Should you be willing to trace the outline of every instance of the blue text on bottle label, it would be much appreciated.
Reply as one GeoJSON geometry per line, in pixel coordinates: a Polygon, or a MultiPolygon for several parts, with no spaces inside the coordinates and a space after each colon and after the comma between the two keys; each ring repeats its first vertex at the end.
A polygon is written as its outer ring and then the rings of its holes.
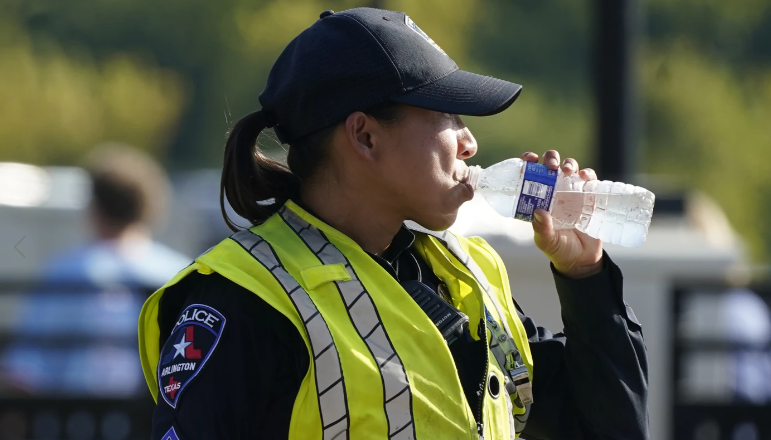
{"type": "Polygon", "coordinates": [[[531,222],[533,221],[533,214],[535,210],[540,208],[548,211],[550,208],[556,182],[558,175],[558,171],[549,169],[545,166],[537,163],[528,162],[525,169],[521,192],[514,216],[516,219],[531,222]]]}

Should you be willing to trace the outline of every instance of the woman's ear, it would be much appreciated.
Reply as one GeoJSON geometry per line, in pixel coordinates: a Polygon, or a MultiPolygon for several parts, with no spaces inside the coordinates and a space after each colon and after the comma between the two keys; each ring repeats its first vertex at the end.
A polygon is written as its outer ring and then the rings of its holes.
{"type": "Polygon", "coordinates": [[[367,160],[374,160],[377,155],[379,144],[383,139],[383,128],[375,118],[362,112],[354,112],[348,116],[344,124],[344,137],[348,146],[361,158],[367,160]]]}

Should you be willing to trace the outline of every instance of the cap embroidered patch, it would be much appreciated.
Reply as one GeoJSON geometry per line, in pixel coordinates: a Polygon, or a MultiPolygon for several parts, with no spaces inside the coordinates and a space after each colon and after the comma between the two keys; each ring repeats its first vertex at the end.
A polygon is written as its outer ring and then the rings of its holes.
{"type": "Polygon", "coordinates": [[[225,319],[223,315],[209,306],[197,304],[193,304],[186,308],[180,316],[170,336],[161,350],[160,360],[157,373],[160,390],[164,400],[175,409],[184,388],[196,377],[216,347],[225,325],[225,319]]]}
{"type": "Polygon", "coordinates": [[[426,40],[434,47],[442,53],[446,55],[446,54],[436,42],[432,39],[423,31],[417,25],[410,17],[405,14],[405,24],[421,36],[426,40]]]}
{"type": "Polygon", "coordinates": [[[160,440],[179,440],[179,438],[176,433],[173,427],[171,427],[163,436],[160,440]]]}

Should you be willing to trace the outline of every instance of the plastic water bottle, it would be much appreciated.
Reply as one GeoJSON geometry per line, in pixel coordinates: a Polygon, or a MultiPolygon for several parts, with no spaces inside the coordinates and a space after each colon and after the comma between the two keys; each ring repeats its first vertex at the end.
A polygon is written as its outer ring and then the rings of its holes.
{"type": "Polygon", "coordinates": [[[551,212],[555,229],[576,229],[603,241],[628,247],[639,246],[646,240],[652,215],[655,198],[653,193],[643,188],[619,182],[601,181],[584,181],[576,173],[568,177],[563,176],[562,171],[550,170],[545,166],[516,158],[503,161],[484,169],[478,166],[470,167],[467,182],[479,194],[502,216],[532,222],[534,210],[540,208],[551,212]]]}

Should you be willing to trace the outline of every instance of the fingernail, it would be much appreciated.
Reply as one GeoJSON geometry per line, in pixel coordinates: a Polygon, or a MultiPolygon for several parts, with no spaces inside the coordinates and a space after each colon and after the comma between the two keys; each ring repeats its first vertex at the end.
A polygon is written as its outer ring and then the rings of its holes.
{"type": "Polygon", "coordinates": [[[543,216],[539,213],[537,211],[533,213],[535,218],[538,222],[542,222],[543,218],[543,216]]]}
{"type": "Polygon", "coordinates": [[[550,160],[549,158],[548,165],[551,166],[559,166],[559,164],[556,158],[551,158],[550,160]]]}
{"type": "Polygon", "coordinates": [[[572,169],[572,164],[568,162],[564,162],[563,164],[563,168],[568,168],[572,169]]]}

